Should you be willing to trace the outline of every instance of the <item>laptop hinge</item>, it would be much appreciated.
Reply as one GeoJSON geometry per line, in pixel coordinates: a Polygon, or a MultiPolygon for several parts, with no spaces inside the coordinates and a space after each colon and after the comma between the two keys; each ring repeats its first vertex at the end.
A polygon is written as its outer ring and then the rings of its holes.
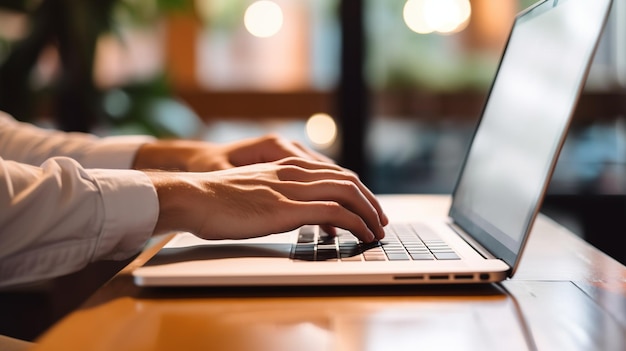
{"type": "Polygon", "coordinates": [[[475,250],[482,256],[486,259],[499,259],[493,255],[485,248],[479,243],[475,240],[459,226],[452,222],[449,222],[448,224],[452,230],[453,230],[465,241],[475,250]]]}

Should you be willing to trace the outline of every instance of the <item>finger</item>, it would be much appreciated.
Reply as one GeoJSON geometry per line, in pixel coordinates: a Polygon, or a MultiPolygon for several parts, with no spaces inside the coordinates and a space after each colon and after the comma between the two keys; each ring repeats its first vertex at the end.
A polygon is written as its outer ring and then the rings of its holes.
{"type": "Polygon", "coordinates": [[[284,153],[282,158],[293,156],[323,162],[325,163],[334,164],[333,160],[322,154],[311,149],[296,141],[291,141],[278,137],[273,137],[275,138],[270,138],[270,142],[274,142],[278,149],[282,149],[284,153]]]}
{"type": "Polygon", "coordinates": [[[300,202],[294,209],[294,216],[302,221],[302,224],[316,224],[324,226],[332,226],[344,229],[349,231],[363,242],[367,243],[375,241],[375,236],[363,220],[362,218],[335,202],[329,201],[316,201],[314,202],[300,202]]]}
{"type": "Polygon", "coordinates": [[[290,157],[296,157],[318,161],[331,164],[334,164],[334,161],[328,157],[307,147],[296,141],[289,141],[275,135],[271,135],[264,138],[261,143],[265,145],[260,149],[265,153],[262,156],[265,162],[269,162],[290,157]]]}
{"type": "Polygon", "coordinates": [[[246,139],[230,145],[227,152],[229,160],[234,166],[241,166],[259,163],[265,163],[279,160],[290,157],[309,157],[303,152],[293,146],[291,150],[282,145],[283,143],[281,138],[275,135],[270,135],[257,138],[246,139]]]}
{"type": "Polygon", "coordinates": [[[294,168],[286,168],[279,176],[282,180],[286,180],[302,182],[312,182],[326,179],[345,180],[350,181],[357,185],[360,190],[374,207],[379,215],[380,222],[383,226],[387,225],[389,221],[380,204],[373,193],[361,182],[355,174],[346,171],[342,168],[338,166],[319,163],[298,159],[288,159],[281,162],[299,166],[294,168]]]}
{"type": "Polygon", "coordinates": [[[354,172],[348,169],[333,163],[328,163],[321,161],[305,159],[305,158],[292,157],[288,157],[280,160],[275,161],[276,164],[285,165],[291,165],[303,168],[303,169],[314,170],[330,169],[335,170],[339,172],[344,172],[348,173],[352,175],[358,179],[358,175],[354,172]]]}
{"type": "Polygon", "coordinates": [[[295,141],[292,144],[303,152],[310,156],[311,159],[331,164],[335,164],[335,161],[328,157],[322,154],[304,146],[300,143],[295,141]]]}
{"type": "Polygon", "coordinates": [[[364,195],[356,184],[347,180],[338,181],[334,180],[323,180],[321,181],[307,183],[291,182],[282,182],[274,185],[274,188],[287,197],[293,200],[302,201],[332,201],[338,203],[345,208],[361,217],[378,239],[384,238],[384,232],[378,212],[371,203],[364,195]]]}
{"type": "Polygon", "coordinates": [[[327,234],[333,237],[337,235],[337,231],[335,227],[330,225],[320,225],[321,230],[325,232],[327,234]]]}
{"type": "Polygon", "coordinates": [[[291,157],[296,157],[306,159],[316,159],[303,148],[299,147],[293,142],[287,141],[279,136],[271,135],[262,140],[263,145],[261,149],[263,153],[261,157],[265,162],[269,162],[291,157]]]}

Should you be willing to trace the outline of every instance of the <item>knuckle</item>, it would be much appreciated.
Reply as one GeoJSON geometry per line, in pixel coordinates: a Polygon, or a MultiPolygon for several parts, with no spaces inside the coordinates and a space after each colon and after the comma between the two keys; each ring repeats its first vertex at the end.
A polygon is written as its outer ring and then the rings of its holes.
{"type": "Polygon", "coordinates": [[[266,135],[263,140],[263,142],[272,146],[283,150],[287,150],[289,148],[288,146],[290,142],[288,140],[281,136],[277,134],[273,133],[266,135]]]}
{"type": "Polygon", "coordinates": [[[291,164],[286,164],[282,164],[281,163],[277,172],[279,178],[283,179],[283,177],[292,178],[298,178],[303,170],[301,167],[291,164]]]}
{"type": "Polygon", "coordinates": [[[347,170],[345,170],[344,173],[345,174],[347,179],[354,184],[355,184],[361,181],[359,179],[358,177],[355,173],[347,170]]]}
{"type": "Polygon", "coordinates": [[[329,201],[325,201],[327,202],[323,202],[321,206],[321,210],[323,211],[326,216],[333,216],[337,214],[341,211],[341,207],[337,202],[329,201]]]}
{"type": "Polygon", "coordinates": [[[360,191],[357,185],[353,182],[349,180],[340,180],[336,182],[338,183],[337,184],[343,191],[347,191],[351,193],[355,193],[360,192],[360,191]]]}
{"type": "Polygon", "coordinates": [[[293,156],[289,156],[281,159],[277,161],[278,164],[285,165],[289,165],[295,167],[298,165],[299,161],[298,163],[299,159],[297,157],[293,156]]]}
{"type": "Polygon", "coordinates": [[[270,143],[278,144],[283,139],[278,134],[274,133],[271,133],[264,136],[263,141],[270,143]]]}
{"type": "Polygon", "coordinates": [[[294,173],[298,173],[303,171],[304,170],[300,167],[296,165],[290,164],[288,164],[284,166],[285,171],[291,172],[294,173]]]}

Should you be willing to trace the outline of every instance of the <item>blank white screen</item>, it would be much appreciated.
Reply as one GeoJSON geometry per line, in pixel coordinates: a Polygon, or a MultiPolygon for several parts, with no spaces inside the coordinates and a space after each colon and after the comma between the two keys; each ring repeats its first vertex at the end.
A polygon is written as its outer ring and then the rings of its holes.
{"type": "Polygon", "coordinates": [[[589,60],[594,48],[604,15],[604,8],[591,1],[570,0],[546,12],[519,20],[513,31],[487,104],[455,193],[455,205],[467,216],[489,232],[485,227],[496,228],[497,239],[512,251],[517,252],[529,220],[546,185],[557,151],[566,132],[566,128],[586,73],[589,60]]]}

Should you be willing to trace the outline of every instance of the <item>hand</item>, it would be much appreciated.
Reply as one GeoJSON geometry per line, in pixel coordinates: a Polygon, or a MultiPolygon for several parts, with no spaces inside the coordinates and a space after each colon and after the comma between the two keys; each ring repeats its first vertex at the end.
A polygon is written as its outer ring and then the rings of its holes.
{"type": "Polygon", "coordinates": [[[203,172],[227,169],[240,166],[276,161],[288,157],[299,157],[310,160],[332,163],[330,159],[325,156],[307,148],[296,142],[289,141],[275,135],[269,135],[261,137],[221,145],[206,142],[178,140],[170,141],[160,141],[143,145],[137,152],[133,168],[138,169],[154,169],[175,171],[203,172]]]}
{"type": "Polygon", "coordinates": [[[318,224],[327,227],[338,227],[348,230],[364,242],[370,242],[384,237],[383,227],[388,221],[375,197],[352,173],[332,164],[292,157],[269,163],[263,163],[207,173],[148,172],[157,190],[160,206],[160,213],[155,232],[160,233],[177,230],[188,231],[206,239],[240,239],[265,235],[292,230],[306,224],[318,224]]]}

